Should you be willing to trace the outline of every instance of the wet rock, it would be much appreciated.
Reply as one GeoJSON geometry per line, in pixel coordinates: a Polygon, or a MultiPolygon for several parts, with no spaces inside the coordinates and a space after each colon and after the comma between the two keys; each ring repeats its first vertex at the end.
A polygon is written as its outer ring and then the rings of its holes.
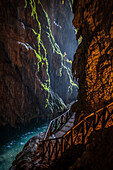
{"type": "Polygon", "coordinates": [[[39,29],[39,25],[35,17],[32,12],[32,7],[29,3],[25,4],[26,1],[21,0],[16,2],[13,0],[6,1],[2,0],[0,3],[0,51],[0,90],[0,126],[4,126],[9,125],[14,128],[21,125],[30,123],[34,120],[42,122],[51,119],[58,111],[63,112],[66,108],[65,102],[66,103],[76,100],[77,92],[77,88],[72,85],[72,91],[76,94],[72,96],[68,88],[70,84],[70,80],[71,70],[69,74],[68,73],[69,69],[65,68],[71,68],[71,64],[69,60],[70,56],[73,50],[68,50],[67,47],[76,46],[70,41],[70,36],[76,41],[73,37],[74,32],[67,34],[67,29],[71,31],[72,27],[69,23],[72,22],[72,16],[71,9],[67,0],[63,7],[60,0],[57,4],[56,1],[41,1],[42,5],[35,1],[36,7],[36,12],[39,19],[40,24],[41,28],[39,29]],[[53,34],[49,35],[51,31],[48,29],[49,23],[53,34]],[[60,53],[64,54],[66,49],[67,56],[61,55],[60,53]],[[66,21],[62,23],[62,17],[66,21]],[[38,38],[39,30],[41,31],[40,35],[38,38]],[[61,67],[65,62],[65,66],[61,67]],[[65,14],[69,11],[66,17],[65,14]],[[53,37],[56,41],[54,43],[53,37]],[[56,48],[58,51],[54,51],[56,48]],[[39,61],[41,56],[41,62],[39,61]],[[63,64],[62,61],[62,56],[63,58],[63,64]]]}
{"type": "Polygon", "coordinates": [[[35,166],[35,168],[39,166],[40,168],[40,164],[42,157],[41,158],[42,150],[42,145],[41,141],[43,140],[45,133],[42,133],[42,132],[38,134],[33,137],[27,142],[23,148],[23,149],[16,157],[13,163],[12,162],[12,167],[10,168],[11,170],[26,169],[33,169],[35,166]],[[36,143],[37,139],[40,142],[36,143]]]}

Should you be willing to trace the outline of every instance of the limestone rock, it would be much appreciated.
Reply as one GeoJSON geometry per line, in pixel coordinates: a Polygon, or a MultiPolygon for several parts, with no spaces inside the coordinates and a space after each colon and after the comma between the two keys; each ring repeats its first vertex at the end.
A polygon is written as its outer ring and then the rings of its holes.
{"type": "Polygon", "coordinates": [[[87,114],[101,107],[106,103],[112,100],[113,98],[113,1],[106,0],[100,1],[102,0],[93,0],[95,1],[88,0],[79,0],[77,1],[75,0],[73,5],[73,9],[74,15],[73,23],[75,27],[78,30],[77,35],[78,40],[81,34],[82,38],[82,41],[80,45],[79,45],[75,55],[74,54],[74,58],[72,66],[72,72],[74,77],[79,79],[79,83],[78,106],[80,106],[76,109],[79,114],[82,110],[85,114],[87,114]]]}
{"type": "Polygon", "coordinates": [[[72,15],[70,7],[67,1],[65,5],[62,5],[60,0],[57,5],[56,0],[52,1],[47,1],[43,0],[39,2],[40,1],[33,1],[25,0],[16,0],[18,1],[10,0],[1,0],[0,3],[0,68],[0,126],[4,126],[9,125],[15,128],[22,124],[29,123],[33,120],[36,120],[36,122],[46,121],[55,116],[57,112],[63,112],[66,108],[66,104],[71,102],[76,99],[77,93],[77,87],[74,85],[70,86],[70,81],[72,80],[71,71],[69,71],[71,67],[70,59],[69,58],[72,54],[72,50],[66,51],[68,44],[71,47],[73,43],[70,39],[70,35],[72,38],[74,33],[66,34],[67,29],[71,31],[71,26],[68,22],[72,20],[72,15]],[[64,52],[66,52],[68,56],[64,57],[64,52]],[[58,17],[58,13],[60,9],[60,17],[58,17]],[[61,22],[63,17],[65,20],[65,22],[61,22]],[[66,11],[70,12],[65,16],[66,11]],[[67,15],[70,17],[68,21],[67,15]],[[66,30],[64,28],[67,23],[66,30]],[[73,91],[75,95],[71,95],[73,91]],[[56,10],[52,11],[54,7],[56,10]]]}

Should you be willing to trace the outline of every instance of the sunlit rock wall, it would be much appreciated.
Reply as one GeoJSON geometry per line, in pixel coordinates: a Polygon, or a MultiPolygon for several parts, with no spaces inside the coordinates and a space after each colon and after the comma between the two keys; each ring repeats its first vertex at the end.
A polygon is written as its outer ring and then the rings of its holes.
{"type": "Polygon", "coordinates": [[[79,113],[83,110],[86,114],[97,109],[113,99],[113,1],[106,0],[100,1],[102,0],[93,0],[95,1],[87,0],[75,0],[73,6],[74,18],[73,23],[75,27],[78,31],[77,34],[77,38],[79,38],[81,34],[82,38],[82,41],[78,48],[73,60],[72,69],[73,76],[76,78],[79,78],[79,86],[78,103],[78,107],[80,108],[74,108],[76,107],[74,104],[73,109],[78,111],[79,113]]]}
{"type": "MultiPolygon", "coordinates": [[[[24,0],[1,0],[0,3],[0,70],[0,126],[3,125],[4,126],[8,124],[15,128],[18,124],[22,124],[30,121],[34,119],[38,121],[46,120],[55,116],[57,112],[65,111],[66,107],[63,101],[64,100],[66,104],[76,99],[77,93],[77,88],[76,84],[73,84],[71,74],[70,67],[71,69],[70,53],[72,56],[72,51],[70,52],[65,50],[64,45],[69,43],[69,38],[71,34],[67,33],[66,38],[63,38],[62,29],[63,31],[66,29],[59,27],[60,23],[62,27],[66,26],[67,19],[66,17],[72,14],[68,14],[65,16],[68,7],[68,12],[71,13],[71,9],[68,3],[62,5],[61,0],[56,4],[54,0],[49,1],[41,0],[42,1],[24,0]],[[61,6],[61,12],[63,16],[62,23],[55,20],[59,20],[58,14],[54,12],[58,6],[59,11],[61,6]],[[64,52],[66,52],[68,56],[64,57],[64,52]],[[73,91],[75,95],[73,97],[72,93],[73,91]],[[66,21],[63,23],[64,19],[66,21]]],[[[69,23],[68,25],[69,31],[70,29],[69,23]]],[[[76,44],[76,40],[74,39],[74,40],[76,44]]]]}

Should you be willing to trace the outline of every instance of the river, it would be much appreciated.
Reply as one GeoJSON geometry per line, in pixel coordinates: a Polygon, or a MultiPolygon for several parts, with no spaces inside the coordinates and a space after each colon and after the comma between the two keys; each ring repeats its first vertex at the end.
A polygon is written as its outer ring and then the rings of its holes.
{"type": "Polygon", "coordinates": [[[0,147],[0,170],[8,170],[11,166],[11,165],[14,160],[16,155],[20,152],[27,141],[32,137],[38,133],[43,132],[45,132],[47,128],[48,124],[44,124],[44,125],[30,131],[26,133],[20,134],[22,135],[16,135],[18,136],[14,137],[14,139],[8,142],[4,141],[4,145],[3,143],[0,147]]]}

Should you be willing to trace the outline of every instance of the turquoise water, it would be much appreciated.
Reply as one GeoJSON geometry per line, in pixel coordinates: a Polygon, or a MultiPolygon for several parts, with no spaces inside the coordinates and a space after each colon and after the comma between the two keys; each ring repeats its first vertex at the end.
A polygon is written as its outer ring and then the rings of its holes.
{"type": "Polygon", "coordinates": [[[0,170],[8,170],[11,166],[12,163],[15,158],[16,155],[20,152],[27,141],[32,137],[38,133],[43,132],[45,132],[47,128],[48,124],[46,124],[40,127],[35,129],[36,130],[30,131],[28,132],[18,136],[13,140],[12,140],[9,142],[4,143],[0,149],[0,170]]]}

